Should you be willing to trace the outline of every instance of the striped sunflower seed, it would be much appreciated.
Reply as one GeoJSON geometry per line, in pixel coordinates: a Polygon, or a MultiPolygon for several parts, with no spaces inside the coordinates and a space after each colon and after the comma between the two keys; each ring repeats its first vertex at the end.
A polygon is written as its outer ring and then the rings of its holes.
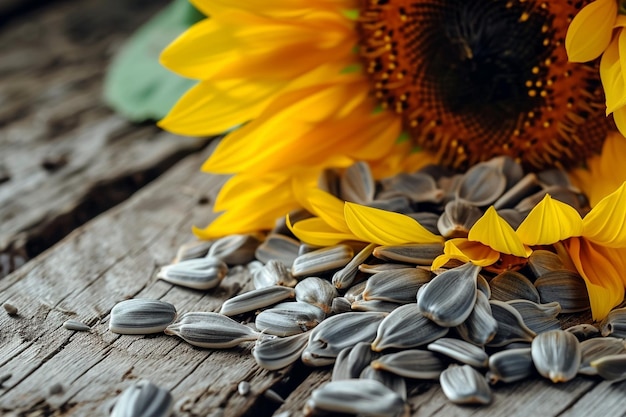
{"type": "Polygon", "coordinates": [[[111,317],[109,323],[109,327],[110,331],[120,334],[148,334],[161,332],[176,319],[176,308],[171,304],[160,300],[146,299],[131,299],[117,303],[111,311],[111,317]]]}
{"type": "Polygon", "coordinates": [[[358,378],[366,367],[368,367],[371,361],[379,355],[371,351],[370,343],[365,342],[361,342],[351,347],[349,347],[342,350],[337,357],[333,367],[331,381],[344,380],[358,378]]]}
{"type": "Polygon", "coordinates": [[[441,326],[448,327],[458,326],[468,318],[474,307],[477,295],[477,276],[481,268],[468,262],[462,266],[445,271],[431,280],[418,295],[417,302],[419,309],[425,316],[441,326]]]}
{"type": "Polygon", "coordinates": [[[175,335],[183,339],[188,343],[198,347],[220,349],[233,347],[243,342],[257,340],[261,334],[252,329],[221,314],[210,312],[192,312],[183,314],[177,322],[167,327],[164,332],[169,335],[175,335]]]}
{"type": "Polygon", "coordinates": [[[406,401],[407,395],[407,389],[406,382],[404,378],[393,373],[379,369],[375,369],[368,365],[363,370],[359,376],[360,379],[365,380],[375,380],[381,382],[385,386],[399,395],[402,399],[406,401]]]}
{"type": "Polygon", "coordinates": [[[626,354],[613,355],[605,356],[590,363],[590,365],[596,369],[598,375],[607,380],[615,382],[621,381],[626,379],[626,354]]]}
{"type": "Polygon", "coordinates": [[[281,286],[271,286],[250,291],[231,298],[225,301],[220,310],[220,314],[228,316],[232,316],[252,311],[272,305],[288,299],[295,297],[295,289],[281,286]]]}
{"type": "Polygon", "coordinates": [[[233,234],[216,240],[209,249],[207,256],[211,257],[216,257],[220,259],[228,265],[244,265],[254,260],[256,249],[261,242],[258,236],[250,234],[233,234]]]}
{"type": "Polygon", "coordinates": [[[540,302],[539,293],[531,281],[519,272],[511,271],[504,271],[492,279],[489,283],[491,290],[491,298],[496,300],[505,301],[520,299],[532,301],[536,303],[540,302]]]}
{"type": "Polygon", "coordinates": [[[165,417],[169,416],[172,410],[173,402],[172,396],[168,390],[161,388],[146,380],[140,380],[124,390],[117,400],[111,412],[111,417],[165,417]]]}
{"type": "Polygon", "coordinates": [[[578,372],[585,375],[597,375],[597,368],[591,366],[591,363],[606,356],[623,354],[626,353],[626,343],[623,339],[612,337],[604,337],[602,338],[598,338],[586,340],[580,343],[581,351],[581,363],[578,372]]]}
{"type": "Polygon", "coordinates": [[[385,355],[371,362],[371,366],[375,369],[380,369],[388,371],[407,378],[416,379],[439,379],[441,372],[446,369],[447,365],[439,356],[431,351],[412,349],[408,349],[385,355]]]}
{"type": "Polygon", "coordinates": [[[537,334],[526,326],[521,315],[515,308],[508,304],[497,300],[489,300],[491,306],[492,314],[498,324],[496,334],[487,345],[493,347],[500,347],[515,342],[531,342],[537,334]]]}
{"type": "Polygon", "coordinates": [[[447,356],[460,362],[477,368],[482,368],[487,367],[489,358],[486,352],[481,348],[471,343],[458,339],[442,337],[428,344],[427,349],[447,356]]]}
{"type": "Polygon", "coordinates": [[[307,253],[298,256],[294,261],[292,267],[292,273],[294,277],[304,277],[322,273],[345,267],[354,256],[353,250],[350,246],[343,244],[317,249],[307,253]]]}
{"type": "Polygon", "coordinates": [[[325,318],[326,314],[321,309],[314,305],[302,302],[284,302],[263,311],[256,316],[255,323],[256,328],[261,332],[283,337],[305,332],[315,327],[325,318]]]}
{"type": "Polygon", "coordinates": [[[489,357],[489,371],[487,375],[490,383],[494,384],[498,382],[509,383],[522,380],[536,373],[535,367],[532,360],[531,352],[531,348],[516,348],[514,349],[509,349],[497,352],[493,354],[489,357]]]}
{"type": "Polygon", "coordinates": [[[463,340],[478,345],[482,346],[490,342],[495,336],[498,329],[498,323],[492,314],[491,305],[486,295],[482,292],[478,291],[475,305],[469,317],[463,323],[455,328],[463,340]]]}
{"type": "Polygon", "coordinates": [[[253,273],[254,288],[258,289],[276,285],[280,286],[293,287],[297,284],[297,280],[292,276],[290,271],[284,263],[273,259],[268,261],[267,261],[265,265],[257,269],[253,273]]]}
{"type": "Polygon", "coordinates": [[[379,246],[374,249],[373,254],[376,257],[385,261],[405,263],[430,266],[436,257],[443,254],[443,245],[438,243],[433,244],[409,244],[394,246],[379,246]]]}
{"type": "Polygon", "coordinates": [[[469,365],[457,366],[459,365],[452,365],[441,373],[440,378],[440,383],[442,390],[448,399],[457,404],[489,404],[492,400],[492,395],[491,390],[484,376],[469,365]]]}
{"type": "Polygon", "coordinates": [[[539,334],[532,342],[531,349],[531,353],[534,365],[540,374],[554,382],[565,382],[574,378],[578,371],[581,360],[581,349],[579,341],[573,334],[560,330],[554,330],[539,334]]]}
{"type": "Polygon", "coordinates": [[[170,283],[190,288],[201,290],[205,290],[213,288],[219,285],[222,280],[228,273],[228,268],[226,264],[218,258],[212,256],[208,256],[204,258],[183,260],[183,261],[162,267],[157,276],[159,278],[170,283]]]}
{"type": "Polygon", "coordinates": [[[622,338],[626,338],[626,307],[612,310],[605,319],[601,322],[600,326],[600,330],[603,336],[610,336],[622,338]]]}
{"type": "Polygon", "coordinates": [[[66,329],[76,331],[83,331],[87,332],[91,330],[91,328],[87,325],[79,321],[69,319],[71,320],[67,320],[63,323],[63,327],[66,329]]]}
{"type": "Polygon", "coordinates": [[[292,336],[283,338],[274,336],[260,336],[252,350],[252,354],[255,360],[260,367],[269,370],[275,370],[283,368],[291,364],[300,358],[303,351],[306,347],[308,343],[309,333],[302,333],[292,336]]]}
{"type": "Polygon", "coordinates": [[[297,301],[308,303],[313,305],[321,309],[327,314],[331,311],[333,299],[338,296],[337,290],[329,281],[316,277],[311,277],[301,280],[295,287],[295,297],[297,301]]]}
{"type": "Polygon", "coordinates": [[[372,275],[366,282],[366,287],[363,293],[364,300],[380,300],[403,304],[415,302],[418,289],[425,283],[431,280],[431,272],[426,270],[417,268],[402,269],[383,272],[372,275]]]}
{"type": "Polygon", "coordinates": [[[330,381],[312,392],[311,396],[304,409],[304,416],[311,416],[318,412],[345,413],[366,415],[373,417],[397,417],[405,411],[405,403],[402,397],[378,381],[369,379],[350,379],[352,380],[330,381]]]}
{"type": "Polygon", "coordinates": [[[353,283],[359,269],[359,266],[365,262],[377,245],[372,243],[368,245],[364,248],[355,256],[350,261],[346,266],[335,273],[332,278],[332,284],[338,289],[349,288],[353,283]]]}

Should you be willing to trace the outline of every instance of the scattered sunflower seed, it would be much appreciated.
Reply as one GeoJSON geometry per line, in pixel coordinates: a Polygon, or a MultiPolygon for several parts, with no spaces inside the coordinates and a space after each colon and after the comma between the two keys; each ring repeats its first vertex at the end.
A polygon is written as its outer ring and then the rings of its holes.
{"type": "Polygon", "coordinates": [[[245,396],[249,394],[250,392],[250,383],[246,381],[241,381],[238,385],[238,393],[243,396],[245,396]]]}
{"type": "Polygon", "coordinates": [[[124,390],[117,400],[111,413],[111,417],[166,417],[170,415],[172,409],[173,401],[172,396],[168,390],[161,388],[146,380],[140,380],[124,390]]]}
{"type": "Polygon", "coordinates": [[[489,404],[492,400],[492,395],[491,390],[484,376],[469,365],[457,366],[459,365],[452,365],[441,373],[440,378],[441,388],[448,399],[453,402],[459,404],[489,404]]]}
{"type": "Polygon", "coordinates": [[[531,349],[532,358],[536,368],[541,375],[549,379],[553,382],[565,382],[570,380],[576,376],[581,362],[581,348],[578,339],[571,333],[560,330],[554,330],[539,334],[532,342],[531,349]]]}
{"type": "Polygon", "coordinates": [[[170,283],[190,288],[201,290],[205,290],[213,288],[219,285],[228,272],[228,266],[220,259],[214,256],[208,256],[203,258],[183,260],[173,264],[162,267],[157,276],[159,278],[170,283]]]}
{"type": "Polygon", "coordinates": [[[164,331],[167,335],[176,335],[191,344],[198,347],[220,349],[233,347],[245,341],[253,341],[258,339],[260,334],[252,329],[221,314],[210,312],[194,312],[183,314],[177,322],[168,326],[164,331]]]}
{"type": "Polygon", "coordinates": [[[131,299],[120,302],[113,307],[109,324],[110,331],[120,334],[144,334],[157,333],[163,331],[167,326],[173,322],[176,316],[176,308],[171,304],[160,300],[146,299],[131,299]]]}

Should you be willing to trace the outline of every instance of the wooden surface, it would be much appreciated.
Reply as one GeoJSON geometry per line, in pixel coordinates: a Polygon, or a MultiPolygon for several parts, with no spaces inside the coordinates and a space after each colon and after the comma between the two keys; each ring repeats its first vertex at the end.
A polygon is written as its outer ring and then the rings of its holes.
{"type": "MultiPolygon", "coordinates": [[[[197,173],[208,152],[198,141],[173,137],[148,126],[130,126],[97,102],[103,66],[122,34],[110,35],[101,26],[99,35],[79,41],[55,32],[61,22],[70,22],[72,13],[106,9],[102,1],[91,0],[83,2],[62,2],[14,19],[0,30],[0,163],[11,177],[0,185],[0,248],[15,265],[18,251],[27,263],[0,281],[0,304],[9,302],[19,308],[19,315],[12,318],[0,309],[0,380],[9,375],[0,388],[0,416],[106,416],[117,395],[137,378],[146,378],[173,391],[176,416],[225,416],[266,417],[288,410],[293,417],[299,415],[312,390],[329,379],[329,368],[314,369],[298,364],[277,372],[259,370],[250,354],[251,344],[222,351],[195,348],[173,337],[160,334],[149,336],[120,336],[108,332],[109,312],[116,302],[133,297],[159,298],[174,304],[180,313],[191,311],[214,311],[230,296],[252,288],[250,276],[244,268],[233,268],[219,288],[204,292],[176,287],[156,279],[157,268],[170,262],[179,246],[192,239],[191,224],[202,226],[210,219],[210,203],[223,179],[197,173]],[[83,321],[93,327],[90,333],[67,331],[61,324],[69,318],[83,321]],[[252,391],[247,397],[237,393],[237,384],[249,380],[252,391]],[[282,406],[264,394],[270,389],[286,399],[282,406]],[[37,55],[37,44],[57,57],[51,60],[37,55]],[[61,166],[41,162],[63,154],[61,166]],[[195,152],[169,169],[174,160],[189,152],[195,152]],[[46,250],[36,258],[26,261],[32,254],[46,250]]],[[[626,416],[626,382],[611,385],[596,378],[580,377],[568,383],[555,385],[539,379],[494,387],[494,403],[488,407],[462,407],[449,404],[436,383],[409,382],[409,400],[412,416],[626,416]]],[[[148,2],[142,2],[149,8],[137,12],[136,21],[151,13],[148,2]]],[[[129,32],[129,23],[120,25],[120,33],[129,32]]]]}
{"type": "Polygon", "coordinates": [[[101,102],[102,77],[113,52],[135,28],[167,2],[89,0],[52,3],[14,18],[0,27],[0,278],[50,246],[84,222],[120,202],[163,172],[184,156],[205,146],[207,141],[194,138],[176,137],[161,131],[151,125],[133,126],[104,107],[101,102]]]}

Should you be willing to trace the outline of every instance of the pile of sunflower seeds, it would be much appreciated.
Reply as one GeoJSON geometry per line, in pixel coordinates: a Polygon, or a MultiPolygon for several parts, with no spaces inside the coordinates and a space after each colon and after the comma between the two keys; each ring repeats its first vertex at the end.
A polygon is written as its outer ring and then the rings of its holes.
{"type": "MultiPolygon", "coordinates": [[[[162,268],[157,277],[174,284],[201,290],[217,287],[227,275],[231,265],[249,265],[255,289],[225,301],[219,312],[189,312],[178,315],[175,306],[159,300],[126,300],[111,310],[110,331],[125,334],[143,334],[161,332],[179,337],[197,347],[216,349],[230,348],[241,343],[254,342],[252,353],[260,368],[278,370],[299,360],[310,366],[333,365],[331,381],[313,392],[305,408],[305,416],[321,412],[338,412],[372,416],[397,416],[408,413],[406,379],[438,380],[447,399],[457,404],[489,404],[492,399],[491,385],[518,381],[538,374],[556,383],[570,380],[578,375],[598,375],[610,381],[626,380],[626,308],[616,308],[596,327],[585,323],[562,330],[559,314],[589,311],[590,306],[583,278],[568,268],[551,248],[535,250],[524,264],[482,268],[469,263],[450,262],[444,268],[431,272],[430,264],[444,251],[442,244],[413,244],[389,246],[351,242],[321,248],[303,244],[296,240],[282,222],[269,235],[235,235],[212,241],[195,242],[181,247],[174,263],[162,268]],[[241,323],[253,317],[254,326],[241,323]]],[[[412,174],[402,174],[376,183],[365,163],[357,163],[340,174],[331,170],[323,176],[322,187],[341,199],[410,215],[429,230],[447,238],[467,236],[468,231],[490,205],[515,228],[546,193],[585,214],[587,205],[584,198],[568,181],[566,174],[558,170],[524,174],[522,168],[509,158],[500,157],[472,167],[466,174],[453,175],[439,167],[429,167],[412,174]]],[[[125,396],[126,409],[147,404],[144,391],[160,398],[169,398],[157,389],[145,384],[125,396]]],[[[290,218],[306,218],[306,213],[295,213],[290,218]]]]}

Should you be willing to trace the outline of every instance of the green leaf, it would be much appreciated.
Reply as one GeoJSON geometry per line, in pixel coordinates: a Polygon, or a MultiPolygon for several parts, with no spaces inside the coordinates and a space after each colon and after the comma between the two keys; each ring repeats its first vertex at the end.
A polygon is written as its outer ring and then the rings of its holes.
{"type": "Polygon", "coordinates": [[[108,70],[104,85],[104,99],[109,106],[131,121],[138,122],[148,120],[157,120],[163,118],[183,93],[193,86],[197,81],[180,77],[161,66],[159,62],[159,56],[162,50],[181,33],[194,23],[205,17],[186,0],[174,0],[172,3],[138,30],[119,51],[108,70]]]}

